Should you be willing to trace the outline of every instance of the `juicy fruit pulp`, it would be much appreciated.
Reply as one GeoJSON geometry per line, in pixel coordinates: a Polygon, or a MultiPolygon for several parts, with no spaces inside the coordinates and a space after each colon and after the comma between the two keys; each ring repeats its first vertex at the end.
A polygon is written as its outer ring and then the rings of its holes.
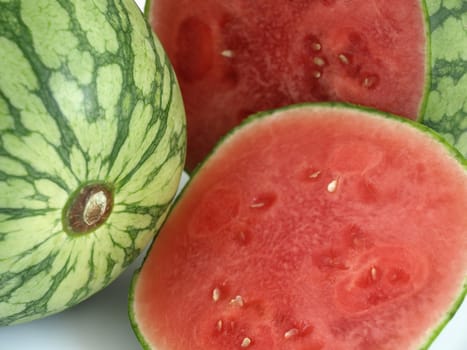
{"type": "Polygon", "coordinates": [[[78,303],[106,286],[120,274],[148,244],[164,219],[176,191],[183,168],[186,138],[184,112],[180,92],[170,63],[139,9],[132,0],[118,1],[89,0],[77,1],[42,0],[38,1],[0,1],[0,326],[27,321],[55,313],[78,303]]]}
{"type": "Polygon", "coordinates": [[[288,108],[250,120],[226,138],[196,172],[169,216],[134,282],[131,304],[133,324],[142,342],[150,348],[170,350],[255,348],[269,350],[419,349],[429,344],[465,296],[464,284],[467,268],[467,174],[458,154],[422,126],[403,119],[386,118],[370,111],[323,104],[288,108]]]}
{"type": "Polygon", "coordinates": [[[217,140],[242,119],[253,112],[287,105],[295,102],[335,100],[366,105],[415,119],[423,106],[424,90],[427,84],[426,69],[426,46],[424,14],[421,0],[399,1],[368,1],[364,0],[344,1],[327,0],[315,1],[294,0],[285,2],[278,0],[273,1],[165,0],[151,0],[149,19],[173,63],[180,83],[187,113],[188,142],[187,169],[192,170],[212,148],[217,140]]]}

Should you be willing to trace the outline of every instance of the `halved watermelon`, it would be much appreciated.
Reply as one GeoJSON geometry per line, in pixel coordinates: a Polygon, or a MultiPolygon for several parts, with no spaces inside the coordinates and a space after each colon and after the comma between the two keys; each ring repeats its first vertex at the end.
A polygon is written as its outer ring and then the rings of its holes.
{"type": "Polygon", "coordinates": [[[327,0],[257,1],[185,0],[148,0],[146,11],[148,19],[164,46],[173,64],[180,83],[187,113],[188,148],[186,169],[190,171],[203,159],[221,136],[250,113],[306,101],[343,101],[366,105],[414,119],[422,112],[429,81],[429,42],[427,34],[429,30],[425,15],[424,1],[418,0],[391,1],[381,0],[372,1],[362,0],[343,1],[327,0]]]}
{"type": "Polygon", "coordinates": [[[133,282],[130,300],[130,314],[135,331],[145,348],[172,350],[223,349],[306,350],[319,349],[340,350],[423,349],[429,346],[458,308],[466,294],[467,250],[467,165],[461,155],[430,129],[416,122],[375,111],[341,104],[320,103],[292,106],[252,117],[228,135],[195,173],[179,198],[133,282]]]}

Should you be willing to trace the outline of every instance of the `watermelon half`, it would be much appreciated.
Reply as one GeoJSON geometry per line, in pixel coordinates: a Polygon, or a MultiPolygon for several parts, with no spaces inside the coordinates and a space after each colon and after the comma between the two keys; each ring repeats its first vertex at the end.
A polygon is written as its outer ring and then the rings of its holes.
{"type": "Polygon", "coordinates": [[[120,274],[150,242],[164,219],[176,191],[183,168],[186,140],[184,111],[180,92],[171,64],[134,0],[114,1],[103,0],[61,1],[50,0],[28,1],[0,1],[0,289],[0,326],[27,321],[55,313],[78,303],[106,286],[120,274]]]}
{"type": "MultiPolygon", "coordinates": [[[[186,169],[190,171],[205,157],[220,137],[249,114],[298,102],[317,101],[344,101],[369,106],[414,119],[423,114],[427,92],[430,88],[430,46],[429,24],[423,0],[377,1],[360,0],[342,1],[330,0],[252,1],[230,0],[148,0],[146,7],[147,17],[171,59],[181,86],[187,114],[188,147],[186,169]]],[[[443,34],[444,45],[450,46],[449,36],[443,34]]],[[[447,67],[440,74],[449,74],[454,67],[447,67]]],[[[461,46],[467,47],[467,40],[463,38],[461,46]]],[[[465,36],[465,32],[455,36],[465,36]]]]}
{"type": "Polygon", "coordinates": [[[467,243],[467,165],[462,156],[430,129],[409,120],[354,106],[321,103],[298,105],[256,115],[229,134],[195,173],[182,193],[133,281],[130,302],[130,314],[135,332],[145,348],[169,350],[225,349],[336,350],[426,349],[459,307],[466,293],[467,243]]]}

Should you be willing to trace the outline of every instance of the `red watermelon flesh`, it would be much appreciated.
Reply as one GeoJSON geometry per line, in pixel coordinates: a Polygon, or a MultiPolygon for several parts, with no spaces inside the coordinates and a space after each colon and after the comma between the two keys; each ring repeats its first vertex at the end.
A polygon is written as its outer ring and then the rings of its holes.
{"type": "Polygon", "coordinates": [[[420,0],[389,1],[381,0],[372,1],[362,0],[345,1],[327,0],[253,1],[235,0],[150,0],[148,18],[173,63],[179,80],[187,112],[188,149],[186,168],[190,171],[204,158],[221,136],[252,112],[284,106],[295,102],[316,101],[344,101],[366,105],[415,119],[423,105],[424,88],[427,84],[426,69],[426,31],[423,6],[420,0]]]}
{"type": "Polygon", "coordinates": [[[162,350],[208,350],[248,348],[266,350],[368,350],[421,349],[429,346],[464,298],[467,267],[467,172],[459,155],[429,130],[405,119],[385,116],[378,112],[340,105],[320,104],[285,108],[250,120],[227,136],[193,176],[172,211],[134,280],[130,305],[132,321],[140,340],[148,348],[162,350]]]}

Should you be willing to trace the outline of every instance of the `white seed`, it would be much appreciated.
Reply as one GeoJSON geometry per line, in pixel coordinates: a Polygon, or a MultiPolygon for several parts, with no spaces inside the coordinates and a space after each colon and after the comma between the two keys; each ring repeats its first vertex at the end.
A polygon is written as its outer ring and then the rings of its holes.
{"type": "Polygon", "coordinates": [[[377,275],[377,271],[376,267],[373,266],[373,268],[372,266],[370,272],[372,280],[374,280],[375,282],[377,275]]]}
{"type": "Polygon", "coordinates": [[[264,206],[266,204],[263,202],[254,202],[256,203],[252,203],[250,206],[250,208],[260,208],[264,206]]]}
{"type": "Polygon", "coordinates": [[[297,335],[299,332],[300,331],[296,328],[291,328],[293,329],[290,329],[284,333],[284,338],[288,339],[292,337],[297,335]]]}
{"type": "Polygon", "coordinates": [[[231,50],[223,50],[221,53],[221,55],[228,58],[232,58],[234,56],[234,52],[231,50]]]}
{"type": "Polygon", "coordinates": [[[313,42],[311,46],[314,51],[320,51],[321,49],[321,44],[317,42],[313,42]]]}
{"type": "Polygon", "coordinates": [[[316,171],[309,175],[309,178],[317,178],[320,174],[321,173],[318,169],[318,171],[316,171]]]}
{"type": "Polygon", "coordinates": [[[325,65],[325,60],[322,58],[317,56],[313,58],[313,63],[318,66],[320,66],[320,67],[325,65]]]}
{"type": "Polygon", "coordinates": [[[339,54],[338,57],[341,62],[345,64],[349,64],[349,60],[347,56],[343,54],[339,54]]]}
{"type": "Polygon", "coordinates": [[[213,289],[212,294],[212,298],[214,302],[217,302],[220,298],[220,289],[216,287],[216,288],[213,289]]]}
{"type": "Polygon", "coordinates": [[[312,72],[312,76],[317,79],[319,79],[322,75],[322,73],[320,71],[316,70],[312,72]]]}
{"type": "Polygon", "coordinates": [[[246,338],[243,338],[241,345],[242,348],[244,348],[248,347],[251,343],[251,339],[248,337],[244,337],[246,338]]]}
{"type": "Polygon", "coordinates": [[[222,320],[218,320],[216,324],[216,328],[218,331],[222,331],[223,326],[223,322],[222,320]]]}
{"type": "Polygon", "coordinates": [[[333,180],[328,184],[327,189],[328,192],[332,193],[336,191],[338,182],[338,179],[335,179],[333,180]]]}
{"type": "Polygon", "coordinates": [[[378,77],[373,75],[368,75],[370,76],[366,76],[362,81],[362,85],[366,88],[371,88],[375,86],[378,82],[378,77]]]}
{"type": "Polygon", "coordinates": [[[230,304],[236,306],[243,307],[244,305],[244,301],[242,297],[243,296],[238,295],[230,301],[230,304]]]}
{"type": "Polygon", "coordinates": [[[368,87],[370,86],[371,82],[370,78],[369,77],[365,77],[363,80],[363,83],[362,81],[363,86],[368,87]]]}

